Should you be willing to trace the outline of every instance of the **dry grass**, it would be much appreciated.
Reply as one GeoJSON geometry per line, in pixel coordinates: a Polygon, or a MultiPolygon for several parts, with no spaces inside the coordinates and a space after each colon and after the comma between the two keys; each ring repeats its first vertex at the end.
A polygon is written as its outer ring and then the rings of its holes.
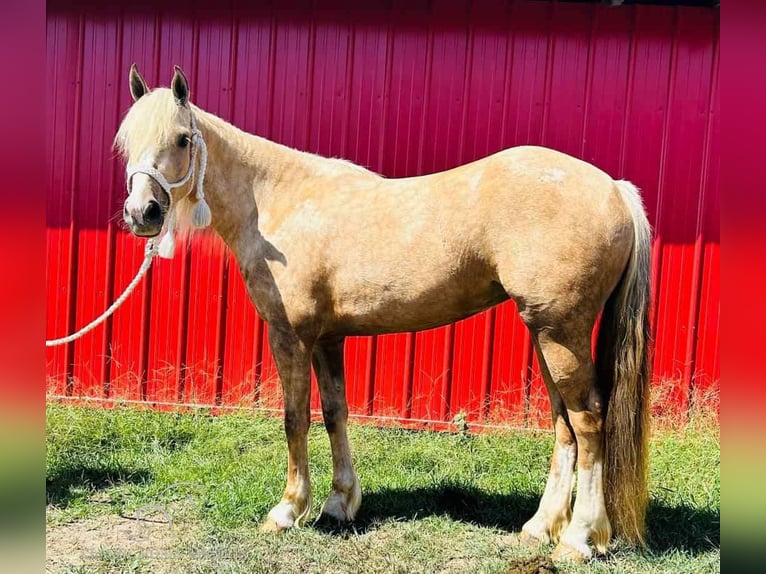
{"type": "MultiPolygon", "coordinates": [[[[428,410],[418,418],[410,418],[411,424],[407,424],[399,409],[380,407],[376,400],[373,415],[353,411],[351,416],[359,422],[386,426],[390,425],[447,430],[495,431],[510,428],[534,428],[544,430],[552,430],[548,396],[541,382],[533,380],[526,391],[520,388],[507,387],[501,394],[493,394],[493,402],[481,409],[469,410],[462,409],[452,414],[447,422],[440,420],[440,412],[432,413],[428,410]],[[506,408],[506,396],[526,396],[523,408],[506,408]]],[[[668,379],[653,382],[651,393],[652,426],[655,431],[684,429],[688,424],[701,424],[718,427],[720,412],[720,386],[716,385],[702,390],[692,386],[687,408],[678,407],[681,381],[668,379]]],[[[247,411],[258,410],[266,414],[281,414],[282,400],[278,378],[272,377],[256,385],[254,380],[245,380],[238,387],[225,388],[221,402],[217,403],[196,396],[193,389],[186,389],[181,403],[176,400],[148,400],[146,404],[162,410],[184,410],[201,408],[212,412],[247,411]]],[[[66,396],[60,381],[53,377],[48,378],[48,399],[78,403],[83,401],[102,402],[108,405],[140,405],[140,382],[137,377],[125,375],[122,380],[113,382],[114,389],[133,389],[129,395],[112,393],[107,399],[101,387],[91,387],[89,391],[66,396]]],[[[163,372],[163,380],[183,380],[185,373],[163,372]]],[[[195,377],[214,381],[215,375],[203,370],[195,370],[195,377]]],[[[315,420],[321,420],[321,410],[311,412],[315,420]]],[[[425,397],[412,397],[414,402],[425,397]]]]}

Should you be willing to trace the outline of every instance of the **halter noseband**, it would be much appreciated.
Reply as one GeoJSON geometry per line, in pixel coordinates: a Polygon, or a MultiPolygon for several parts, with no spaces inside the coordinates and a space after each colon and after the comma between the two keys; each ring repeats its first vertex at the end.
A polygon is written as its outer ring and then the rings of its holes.
{"type": "Polygon", "coordinates": [[[175,245],[174,236],[174,222],[175,208],[170,191],[185,184],[194,175],[198,149],[201,153],[199,173],[196,179],[196,189],[195,196],[197,204],[192,214],[192,225],[197,228],[204,228],[211,224],[212,216],[204,196],[203,186],[207,160],[207,150],[205,142],[201,133],[197,127],[194,116],[191,112],[191,133],[190,144],[192,148],[192,155],[187,172],[181,179],[174,182],[168,182],[167,178],[148,161],[143,161],[138,164],[129,164],[126,168],[126,178],[128,190],[130,193],[132,182],[132,177],[137,173],[145,174],[156,181],[167,195],[169,202],[166,232],[160,243],[158,253],[162,257],[172,259],[175,245]]]}

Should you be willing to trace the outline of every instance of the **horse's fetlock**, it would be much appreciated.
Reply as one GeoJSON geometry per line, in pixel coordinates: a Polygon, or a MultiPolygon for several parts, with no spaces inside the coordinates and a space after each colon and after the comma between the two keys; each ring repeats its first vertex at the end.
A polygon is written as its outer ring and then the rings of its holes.
{"type": "Polygon", "coordinates": [[[333,478],[332,487],[334,491],[339,492],[348,493],[352,491],[358,482],[357,478],[353,472],[345,472],[333,478]]]}

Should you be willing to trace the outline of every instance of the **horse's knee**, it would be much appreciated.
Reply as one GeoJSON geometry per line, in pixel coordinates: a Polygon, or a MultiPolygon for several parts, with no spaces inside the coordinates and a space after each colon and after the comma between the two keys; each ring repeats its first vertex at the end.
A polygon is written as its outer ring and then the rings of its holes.
{"type": "Polygon", "coordinates": [[[335,434],[337,427],[337,422],[334,418],[330,418],[324,413],[324,425],[326,430],[328,434],[335,434]]]}
{"type": "Polygon", "coordinates": [[[330,434],[335,434],[338,424],[338,410],[335,406],[325,407],[323,406],[322,410],[323,414],[323,420],[326,431],[330,434]]]}
{"type": "Polygon", "coordinates": [[[275,324],[269,324],[268,329],[268,337],[270,346],[273,353],[278,354],[291,354],[298,345],[299,340],[295,333],[292,329],[275,324]]]}
{"type": "Polygon", "coordinates": [[[332,401],[327,404],[323,403],[322,407],[323,419],[326,430],[330,434],[334,434],[338,428],[339,424],[344,422],[347,420],[348,412],[346,405],[341,403],[340,401],[332,401]]]}
{"type": "Polygon", "coordinates": [[[284,428],[286,435],[288,438],[307,434],[309,428],[310,422],[309,416],[305,413],[299,412],[291,409],[285,410],[284,419],[284,428]]]}

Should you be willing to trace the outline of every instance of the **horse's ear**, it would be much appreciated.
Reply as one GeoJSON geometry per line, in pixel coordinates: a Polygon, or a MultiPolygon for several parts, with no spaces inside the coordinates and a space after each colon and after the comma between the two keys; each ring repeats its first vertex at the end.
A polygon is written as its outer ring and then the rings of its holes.
{"type": "Polygon", "coordinates": [[[189,98],[189,90],[188,81],[184,73],[178,65],[174,66],[175,73],[171,85],[171,89],[175,99],[178,104],[184,106],[188,104],[189,98]]]}
{"type": "Polygon", "coordinates": [[[145,94],[149,92],[149,88],[140,73],[135,63],[133,63],[130,68],[129,81],[131,95],[134,101],[136,101],[145,94]]]}

